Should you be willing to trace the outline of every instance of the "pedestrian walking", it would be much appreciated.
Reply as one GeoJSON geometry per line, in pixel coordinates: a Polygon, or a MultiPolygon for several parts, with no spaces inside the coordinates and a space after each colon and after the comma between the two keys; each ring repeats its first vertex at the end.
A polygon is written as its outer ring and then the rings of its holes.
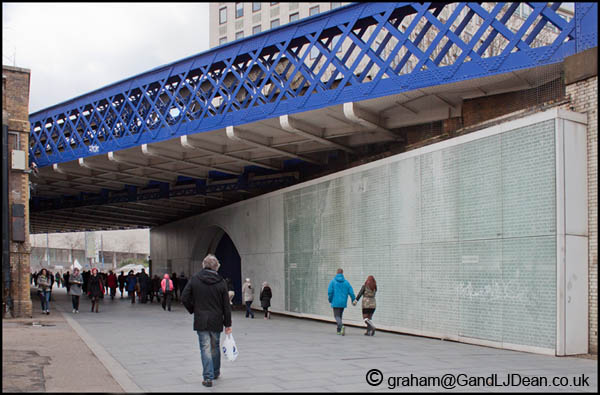
{"type": "Polygon", "coordinates": [[[55,280],[55,278],[54,274],[50,271],[48,271],[48,276],[50,284],[49,291],[49,301],[52,301],[52,291],[55,280]]]}
{"type": "Polygon", "coordinates": [[[227,278],[225,279],[228,289],[229,300],[231,305],[233,304],[232,302],[235,295],[234,287],[232,282],[231,278],[227,278]]]}
{"type": "Polygon", "coordinates": [[[40,297],[42,306],[42,313],[48,315],[50,314],[49,310],[50,294],[50,280],[47,269],[42,268],[37,278],[38,288],[41,293],[40,297]]]}
{"type": "Polygon", "coordinates": [[[138,280],[139,280],[139,285],[141,296],[141,300],[140,298],[141,303],[145,304],[148,300],[148,296],[150,285],[150,281],[149,277],[145,271],[146,270],[142,268],[141,273],[138,280]]]}
{"type": "Polygon", "coordinates": [[[160,291],[161,293],[161,279],[155,274],[152,279],[151,282],[151,288],[150,301],[152,304],[155,296],[158,302],[161,303],[160,291]]]}
{"type": "Polygon", "coordinates": [[[63,276],[64,283],[67,290],[67,294],[69,294],[70,288],[70,273],[68,270],[63,276]]]}
{"type": "Polygon", "coordinates": [[[180,275],[177,280],[178,280],[178,286],[177,288],[180,295],[182,294],[183,290],[187,284],[188,280],[184,272],[181,272],[180,275]]]}
{"type": "Polygon", "coordinates": [[[179,292],[178,284],[179,286],[178,278],[176,272],[173,272],[171,275],[171,279],[173,282],[174,287],[173,294],[175,300],[178,300],[178,290],[179,292]]]}
{"type": "Polygon", "coordinates": [[[161,282],[161,287],[163,295],[162,307],[164,311],[167,306],[169,311],[171,311],[171,307],[172,295],[174,289],[173,284],[173,280],[170,279],[168,273],[165,273],[162,281],[161,282]]]}
{"type": "Polygon", "coordinates": [[[202,265],[203,269],[191,278],[182,293],[182,301],[189,313],[194,315],[193,329],[197,332],[203,368],[203,378],[202,385],[206,387],[212,387],[213,381],[220,377],[220,336],[224,326],[226,334],[232,334],[231,308],[225,281],[217,272],[220,266],[218,259],[214,255],[210,254],[204,258],[202,265]]]}
{"type": "Polygon", "coordinates": [[[372,321],[372,317],[375,311],[376,307],[376,302],[375,295],[377,291],[377,285],[375,280],[373,276],[369,275],[360,290],[353,304],[354,306],[360,299],[363,295],[362,307],[362,311],[363,319],[367,327],[366,336],[374,336],[376,329],[372,321]]]}
{"type": "Polygon", "coordinates": [[[268,310],[270,306],[270,301],[272,297],[272,292],[270,287],[267,282],[263,282],[260,294],[261,307],[263,308],[264,314],[264,319],[270,319],[270,313],[268,310]]]}
{"type": "Polygon", "coordinates": [[[91,312],[94,312],[94,307],[97,314],[99,311],[99,298],[103,295],[104,291],[104,286],[103,281],[101,277],[98,273],[98,268],[93,268],[90,276],[88,289],[88,293],[91,298],[92,302],[91,312]]]}
{"type": "Polygon", "coordinates": [[[102,295],[99,297],[104,298],[104,294],[108,295],[109,291],[109,287],[107,285],[107,274],[103,272],[100,272],[99,274],[104,286],[102,295]]]}
{"type": "Polygon", "coordinates": [[[131,299],[131,303],[135,305],[135,296],[136,292],[137,278],[134,274],[133,270],[130,270],[128,274],[127,281],[127,287],[128,295],[131,299]]]}
{"type": "Polygon", "coordinates": [[[126,280],[126,276],[125,276],[123,271],[121,271],[119,277],[118,275],[118,280],[119,288],[121,296],[121,299],[125,298],[123,297],[126,280]]]}
{"type": "Polygon", "coordinates": [[[82,294],[82,289],[83,279],[80,273],[78,268],[74,268],[73,275],[69,276],[70,290],[70,294],[72,298],[73,313],[79,313],[78,308],[79,310],[80,297],[82,294]]]}
{"type": "Polygon", "coordinates": [[[329,284],[328,289],[328,299],[331,304],[337,325],[337,334],[344,336],[345,334],[345,328],[342,319],[344,309],[347,307],[347,300],[350,295],[351,301],[355,301],[355,295],[352,287],[348,281],[344,278],[343,269],[339,268],[336,275],[329,284]]]}
{"type": "Polygon", "coordinates": [[[115,275],[111,269],[107,277],[107,286],[110,290],[110,294],[111,300],[114,300],[115,294],[116,296],[116,291],[118,283],[116,273],[115,275]]]}
{"type": "Polygon", "coordinates": [[[244,300],[244,302],[246,305],[246,317],[247,319],[250,315],[253,320],[254,318],[254,314],[252,310],[251,309],[251,305],[253,301],[253,296],[254,290],[252,287],[251,281],[247,277],[242,287],[242,292],[244,300]]]}
{"type": "Polygon", "coordinates": [[[82,289],[84,294],[88,295],[88,287],[90,275],[90,271],[89,270],[87,271],[83,271],[82,274],[83,281],[83,285],[82,289]]]}

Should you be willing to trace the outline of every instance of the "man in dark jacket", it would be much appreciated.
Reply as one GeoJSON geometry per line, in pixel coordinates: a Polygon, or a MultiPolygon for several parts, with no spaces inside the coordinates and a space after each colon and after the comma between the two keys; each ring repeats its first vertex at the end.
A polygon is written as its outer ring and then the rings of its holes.
{"type": "Polygon", "coordinates": [[[150,279],[148,275],[146,273],[144,268],[142,268],[141,273],[139,279],[141,298],[141,303],[147,303],[149,288],[150,283],[150,279]]]}
{"type": "Polygon", "coordinates": [[[223,279],[217,272],[220,266],[218,259],[214,255],[210,254],[203,259],[203,270],[193,276],[188,282],[182,294],[182,302],[190,314],[194,313],[194,320],[193,329],[198,333],[203,369],[203,379],[202,384],[207,387],[211,387],[213,379],[218,379],[220,372],[220,335],[225,325],[225,334],[232,334],[231,323],[231,308],[229,302],[227,286],[223,279]]]}

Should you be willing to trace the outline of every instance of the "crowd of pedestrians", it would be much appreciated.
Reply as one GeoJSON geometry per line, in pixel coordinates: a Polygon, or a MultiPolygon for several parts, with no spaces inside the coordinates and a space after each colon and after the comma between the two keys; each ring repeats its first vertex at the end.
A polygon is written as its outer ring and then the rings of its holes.
{"type": "MultiPolygon", "coordinates": [[[[137,274],[131,269],[126,276],[122,270],[118,276],[112,270],[107,273],[99,272],[97,268],[80,273],[79,269],[75,268],[72,273],[54,274],[45,268],[31,275],[31,282],[37,286],[43,313],[50,314],[51,293],[54,282],[65,287],[72,299],[73,313],[78,315],[81,295],[86,294],[91,301],[91,312],[99,313],[100,300],[107,294],[113,301],[118,287],[120,294],[120,299],[125,299],[125,291],[132,304],[153,302],[155,297],[165,311],[172,311],[172,300],[180,301],[189,313],[194,315],[193,329],[197,332],[203,368],[203,386],[211,387],[220,374],[220,335],[224,327],[226,335],[232,334],[231,310],[235,292],[231,278],[224,279],[218,272],[220,263],[214,255],[208,254],[203,261],[201,271],[195,274],[188,280],[183,272],[179,275],[164,273],[162,280],[155,274],[151,279],[144,269],[137,274]]],[[[376,299],[377,285],[374,277],[369,275],[357,295],[343,273],[343,269],[339,268],[336,274],[329,284],[327,292],[336,323],[337,334],[344,336],[343,313],[347,307],[348,297],[354,307],[362,297],[362,314],[366,329],[365,336],[374,336],[376,328],[372,320],[376,307],[376,299]]],[[[254,313],[251,307],[254,300],[254,289],[250,278],[246,278],[242,286],[242,298],[246,308],[246,318],[254,318],[254,313]]],[[[271,287],[267,282],[263,282],[259,294],[260,303],[266,321],[271,318],[270,308],[273,295],[271,287]]]]}

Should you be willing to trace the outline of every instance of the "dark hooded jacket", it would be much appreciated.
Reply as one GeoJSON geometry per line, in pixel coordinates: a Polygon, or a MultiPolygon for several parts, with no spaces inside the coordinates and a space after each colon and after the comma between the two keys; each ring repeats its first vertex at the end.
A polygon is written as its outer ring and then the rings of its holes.
{"type": "Polygon", "coordinates": [[[188,282],[182,293],[182,302],[190,314],[194,314],[194,320],[193,329],[196,331],[205,331],[222,332],[224,326],[231,327],[231,310],[227,286],[225,280],[215,271],[208,269],[204,269],[193,276],[188,282]]]}

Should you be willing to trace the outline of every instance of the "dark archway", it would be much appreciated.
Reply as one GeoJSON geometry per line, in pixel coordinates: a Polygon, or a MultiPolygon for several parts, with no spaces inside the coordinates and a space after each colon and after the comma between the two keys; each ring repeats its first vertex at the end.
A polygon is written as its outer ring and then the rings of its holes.
{"type": "Polygon", "coordinates": [[[233,303],[237,305],[242,304],[242,300],[241,289],[242,285],[241,276],[241,258],[231,238],[224,232],[218,244],[214,254],[221,264],[219,272],[223,278],[231,278],[234,287],[235,295],[233,301],[233,303]]]}

